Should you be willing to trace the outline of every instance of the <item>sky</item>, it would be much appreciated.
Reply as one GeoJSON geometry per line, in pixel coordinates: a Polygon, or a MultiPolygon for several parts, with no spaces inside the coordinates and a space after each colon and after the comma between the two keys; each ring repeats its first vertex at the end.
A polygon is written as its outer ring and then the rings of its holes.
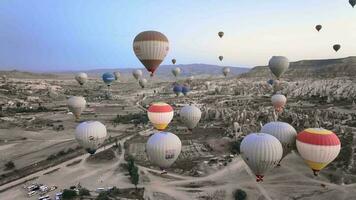
{"type": "Polygon", "coordinates": [[[274,55],[280,55],[288,57],[292,61],[307,59],[325,59],[352,56],[356,54],[356,8],[352,9],[347,0],[299,0],[295,1],[277,0],[264,1],[260,0],[177,0],[172,1],[162,0],[0,0],[0,69],[14,69],[32,71],[50,71],[83,70],[103,68],[114,68],[143,67],[134,54],[132,47],[132,43],[135,36],[142,31],[151,30],[160,31],[168,37],[170,44],[170,50],[163,64],[170,64],[171,58],[176,58],[178,64],[202,63],[249,67],[267,64],[270,57],[274,55]],[[333,44],[342,44],[342,49],[336,53],[332,50],[333,44]],[[318,24],[323,24],[323,29],[318,33],[314,27],[318,24]],[[224,31],[225,35],[221,40],[216,34],[220,31],[224,31]],[[223,63],[218,60],[219,54],[224,56],[223,63]]]}

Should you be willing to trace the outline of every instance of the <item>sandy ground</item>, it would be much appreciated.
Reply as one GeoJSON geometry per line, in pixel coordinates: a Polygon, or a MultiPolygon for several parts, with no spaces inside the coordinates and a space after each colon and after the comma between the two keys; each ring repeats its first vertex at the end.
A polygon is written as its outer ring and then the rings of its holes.
{"type": "MultiPolygon", "coordinates": [[[[295,200],[299,199],[308,200],[343,200],[356,199],[356,184],[346,185],[338,185],[330,183],[326,177],[314,177],[311,171],[304,163],[298,155],[292,153],[283,160],[282,166],[274,169],[267,174],[263,183],[257,183],[253,174],[239,156],[235,157],[227,166],[216,167],[201,163],[201,167],[212,173],[201,177],[193,177],[172,173],[161,176],[159,170],[139,166],[140,174],[140,180],[139,187],[145,187],[145,199],[158,200],[176,199],[176,200],[199,199],[203,196],[210,195],[219,190],[224,191],[226,200],[233,199],[233,193],[238,187],[248,192],[248,199],[265,200],[295,200]],[[327,186],[322,188],[321,183],[327,186]]],[[[119,164],[124,163],[124,151],[117,158],[111,161],[100,163],[87,162],[88,154],[83,155],[50,168],[28,176],[0,187],[0,190],[10,187],[29,179],[39,177],[32,181],[50,186],[55,185],[60,188],[48,194],[52,196],[60,190],[79,183],[83,186],[93,191],[97,188],[115,186],[119,188],[132,188],[127,172],[121,168],[119,164]],[[68,166],[67,165],[81,159],[79,164],[68,166]],[[45,173],[57,170],[52,173],[45,173]]],[[[72,135],[77,123],[73,120],[73,116],[63,112],[52,114],[45,114],[41,117],[53,119],[59,119],[64,122],[65,130],[59,132],[51,130],[31,131],[25,131],[19,128],[5,129],[0,129],[0,138],[9,141],[0,145],[1,167],[6,160],[14,160],[17,166],[24,166],[42,159],[60,150],[76,145],[72,135]],[[20,140],[25,135],[28,140],[20,140]]],[[[145,110],[134,97],[143,90],[134,89],[138,92],[125,94],[125,90],[121,91],[122,98],[127,98],[130,103],[123,112],[120,108],[121,104],[115,103],[114,101],[101,103],[91,103],[91,108],[95,109],[96,119],[105,123],[111,135],[119,135],[131,125],[121,125],[114,127],[110,122],[116,114],[145,110]]],[[[0,194],[0,200],[26,199],[35,200],[38,196],[28,198],[21,184],[7,190],[0,194]]],[[[83,115],[83,120],[94,118],[93,114],[83,115]]],[[[123,147],[123,142],[133,136],[128,136],[120,141],[123,147]]],[[[113,88],[114,93],[119,92],[121,88],[113,88]]],[[[164,98],[173,98],[174,95],[168,95],[164,98]]],[[[139,133],[143,135],[152,129],[139,133]]],[[[152,92],[152,88],[143,91],[152,92]]],[[[99,152],[105,149],[101,148],[99,152]]]]}

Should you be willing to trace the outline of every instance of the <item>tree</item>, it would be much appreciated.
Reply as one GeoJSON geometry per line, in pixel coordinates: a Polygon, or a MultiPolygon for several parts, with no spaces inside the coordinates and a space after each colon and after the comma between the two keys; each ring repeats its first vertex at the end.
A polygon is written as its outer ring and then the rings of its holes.
{"type": "Polygon", "coordinates": [[[15,165],[13,161],[10,161],[5,164],[5,168],[6,170],[10,170],[16,167],[15,166],[15,165]]]}
{"type": "Polygon", "coordinates": [[[80,190],[79,188],[79,196],[90,196],[91,195],[89,190],[85,188],[81,188],[80,190]]]}
{"type": "Polygon", "coordinates": [[[131,171],[130,176],[131,174],[131,180],[132,184],[134,184],[136,189],[137,189],[137,185],[139,181],[139,178],[138,169],[135,165],[134,167],[131,171]]]}
{"type": "Polygon", "coordinates": [[[110,198],[108,196],[107,192],[100,192],[96,199],[97,200],[110,200],[110,198]]]}
{"type": "Polygon", "coordinates": [[[241,189],[237,189],[234,193],[234,196],[235,200],[245,200],[247,199],[247,195],[245,191],[241,189]]]}
{"type": "Polygon", "coordinates": [[[62,195],[62,199],[65,200],[71,200],[76,198],[77,196],[77,192],[73,190],[69,189],[64,189],[62,195]]]}

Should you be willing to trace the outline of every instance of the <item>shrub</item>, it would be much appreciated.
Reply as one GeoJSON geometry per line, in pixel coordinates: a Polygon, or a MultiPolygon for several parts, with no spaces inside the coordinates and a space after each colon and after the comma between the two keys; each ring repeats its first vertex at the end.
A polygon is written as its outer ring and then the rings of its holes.
{"type": "Polygon", "coordinates": [[[108,196],[107,192],[100,192],[96,199],[97,200],[110,200],[110,198],[108,196]]]}
{"type": "Polygon", "coordinates": [[[77,192],[73,190],[68,189],[64,189],[62,195],[62,199],[65,200],[71,200],[76,198],[77,196],[77,192]]]}
{"type": "Polygon", "coordinates": [[[80,190],[79,188],[79,196],[90,196],[90,191],[89,190],[85,188],[81,188],[80,190]]]}
{"type": "Polygon", "coordinates": [[[6,170],[10,170],[15,168],[15,165],[13,161],[10,161],[5,164],[5,168],[6,170]]]}

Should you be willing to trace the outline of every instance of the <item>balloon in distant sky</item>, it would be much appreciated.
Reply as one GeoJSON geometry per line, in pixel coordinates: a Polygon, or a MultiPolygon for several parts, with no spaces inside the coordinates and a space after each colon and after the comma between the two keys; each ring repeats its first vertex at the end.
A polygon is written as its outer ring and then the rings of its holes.
{"type": "Polygon", "coordinates": [[[107,72],[103,74],[102,77],[103,82],[108,86],[112,85],[111,84],[115,79],[115,77],[113,73],[107,72]]]}
{"type": "Polygon", "coordinates": [[[224,67],[222,71],[224,76],[227,77],[227,76],[230,72],[230,68],[228,67],[224,67]]]}
{"type": "Polygon", "coordinates": [[[356,0],[349,0],[350,5],[353,7],[356,5],[356,0]]]}
{"type": "Polygon", "coordinates": [[[272,106],[273,105],[276,111],[276,112],[280,113],[282,112],[287,101],[287,99],[284,95],[280,94],[276,94],[271,97],[272,106]]]}
{"type": "Polygon", "coordinates": [[[85,108],[86,104],[86,100],[83,97],[79,96],[73,96],[68,99],[67,104],[70,111],[72,112],[76,119],[79,119],[81,114],[85,108]]]}
{"type": "Polygon", "coordinates": [[[282,56],[273,56],[269,61],[269,67],[271,71],[277,78],[278,79],[286,72],[289,67],[289,62],[287,58],[282,56]]]}
{"type": "Polygon", "coordinates": [[[268,84],[272,86],[274,82],[274,81],[275,80],[271,79],[267,81],[268,84]]]}
{"type": "Polygon", "coordinates": [[[141,78],[143,73],[142,74],[142,70],[137,69],[132,72],[132,73],[135,79],[138,80],[141,78]]]}
{"type": "Polygon", "coordinates": [[[187,85],[183,85],[182,88],[182,92],[184,96],[187,96],[189,94],[190,90],[189,86],[187,85]]]}
{"type": "Polygon", "coordinates": [[[166,129],[166,128],[173,118],[174,113],[173,109],[169,104],[162,102],[158,102],[156,103],[152,103],[148,109],[147,112],[148,117],[150,121],[154,126],[157,130],[162,130],[166,129]]]}
{"type": "Polygon", "coordinates": [[[319,32],[322,28],[322,25],[316,25],[315,29],[319,32]]]}
{"type": "Polygon", "coordinates": [[[174,84],[173,91],[178,97],[182,92],[182,86],[177,84],[175,86],[174,84]]]}
{"type": "Polygon", "coordinates": [[[172,59],[172,64],[175,64],[176,63],[176,59],[172,59]]]}
{"type": "Polygon", "coordinates": [[[105,125],[97,121],[87,121],[79,124],[76,128],[75,133],[75,137],[78,142],[88,153],[93,154],[94,154],[97,149],[102,145],[105,140],[107,135],[107,131],[105,125]]]}
{"type": "Polygon", "coordinates": [[[201,118],[201,110],[197,107],[193,105],[186,105],[188,106],[184,106],[180,111],[180,118],[182,122],[186,125],[189,130],[191,130],[196,127],[199,122],[201,118]]]}
{"type": "Polygon", "coordinates": [[[220,31],[219,33],[218,31],[218,35],[221,39],[224,35],[224,32],[220,31]]]}
{"type": "Polygon", "coordinates": [[[115,80],[119,80],[120,76],[120,72],[116,71],[115,73],[114,71],[115,80]]]}
{"type": "Polygon", "coordinates": [[[296,145],[299,153],[306,163],[313,171],[315,176],[317,176],[319,171],[321,170],[334,160],[338,155],[341,148],[341,144],[339,139],[336,134],[331,131],[325,129],[319,128],[308,128],[303,131],[297,135],[296,145]]]}
{"type": "Polygon", "coordinates": [[[337,44],[333,45],[333,49],[335,50],[336,53],[341,47],[341,45],[340,44],[337,44]]]}
{"type": "Polygon", "coordinates": [[[223,56],[220,56],[218,57],[221,62],[223,60],[223,56]]]}
{"type": "Polygon", "coordinates": [[[263,176],[264,178],[265,173],[277,166],[282,157],[283,151],[282,145],[277,138],[271,135],[264,133],[252,133],[246,136],[245,136],[241,143],[240,148],[241,155],[243,159],[252,171],[255,173],[257,182],[263,181],[263,176]]]}
{"type": "Polygon", "coordinates": [[[152,77],[154,73],[166,56],[169,50],[169,42],[166,36],[163,34],[159,32],[155,31],[146,31],[139,33],[135,38],[133,44],[133,49],[135,54],[148,71],[152,74],[151,75],[152,77]]]}
{"type": "Polygon", "coordinates": [[[141,88],[145,88],[145,87],[147,84],[147,80],[145,78],[141,78],[139,81],[139,86],[140,84],[141,88]]]}
{"type": "Polygon", "coordinates": [[[269,134],[277,138],[281,143],[283,148],[283,152],[282,159],[288,154],[295,148],[296,138],[297,133],[294,127],[293,128],[290,124],[283,122],[276,121],[274,122],[270,122],[266,124],[262,127],[260,132],[269,134]]]}
{"type": "Polygon", "coordinates": [[[172,69],[172,74],[176,77],[181,73],[181,69],[179,67],[175,67],[177,68],[172,69]]]}
{"type": "Polygon", "coordinates": [[[177,159],[181,151],[182,146],[181,141],[175,134],[168,132],[157,132],[148,139],[146,146],[146,152],[149,160],[152,164],[156,165],[162,169],[166,169],[172,165],[177,159]]]}
{"type": "Polygon", "coordinates": [[[75,78],[80,85],[83,85],[87,82],[88,78],[87,74],[85,73],[81,73],[83,72],[79,73],[75,76],[75,78]]]}

